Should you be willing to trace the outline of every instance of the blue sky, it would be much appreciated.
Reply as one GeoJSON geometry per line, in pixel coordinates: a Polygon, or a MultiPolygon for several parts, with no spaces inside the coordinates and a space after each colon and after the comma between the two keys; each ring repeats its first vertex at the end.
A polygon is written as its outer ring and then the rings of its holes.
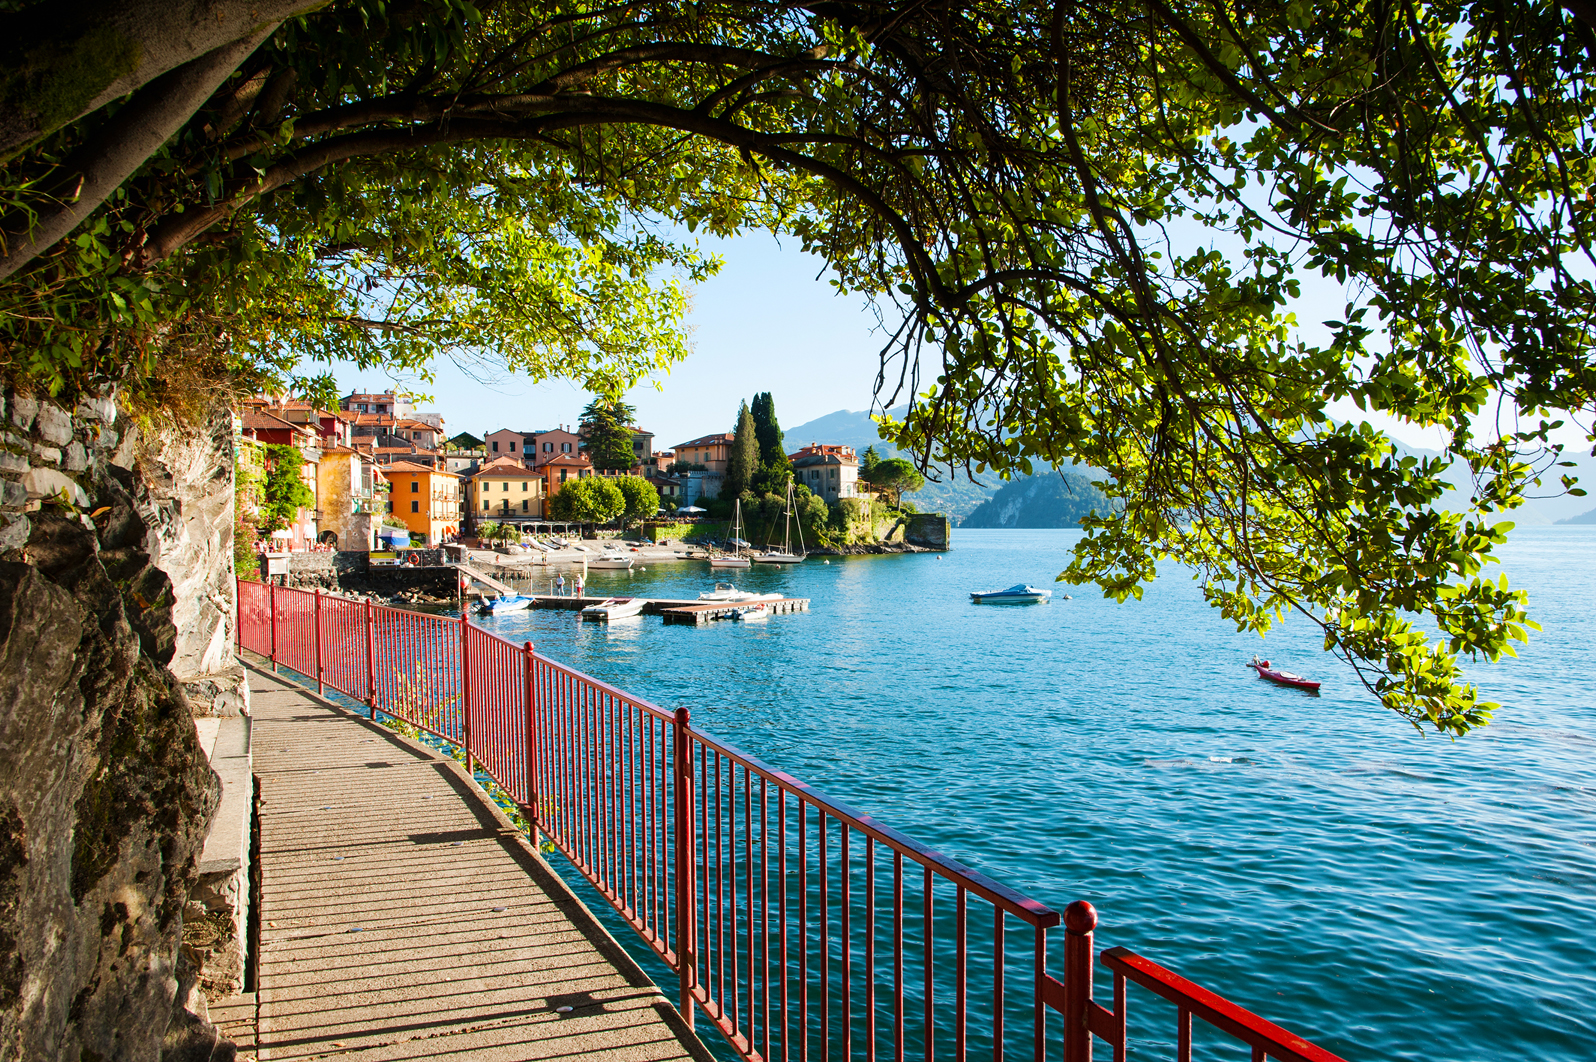
{"type": "MultiPolygon", "coordinates": [[[[640,424],[656,434],[656,447],[665,448],[704,434],[733,430],[739,402],[762,390],[772,392],[781,424],[792,427],[840,409],[869,409],[882,338],[875,330],[875,319],[859,296],[839,297],[820,273],[821,261],[764,233],[732,240],[700,239],[701,247],[726,259],[720,275],[695,290],[691,319],[693,354],[655,387],[645,382],[627,396],[638,409],[640,424]]],[[[451,433],[463,430],[478,435],[500,428],[541,429],[558,424],[573,424],[591,396],[564,380],[535,385],[524,378],[506,376],[481,383],[444,360],[435,384],[423,388],[435,398],[426,408],[441,412],[451,433]]],[[[340,367],[335,373],[345,389],[385,390],[391,383],[379,374],[340,367]]]]}

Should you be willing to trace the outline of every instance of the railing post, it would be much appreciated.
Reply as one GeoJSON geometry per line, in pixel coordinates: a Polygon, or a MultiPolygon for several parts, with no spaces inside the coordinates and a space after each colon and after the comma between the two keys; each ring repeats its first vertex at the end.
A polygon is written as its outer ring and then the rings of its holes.
{"type": "Polygon", "coordinates": [[[270,656],[271,672],[277,673],[277,661],[276,657],[277,641],[277,631],[275,601],[275,584],[268,581],[268,607],[270,626],[270,656]]]}
{"type": "Polygon", "coordinates": [[[694,784],[689,733],[690,713],[684,706],[676,710],[674,724],[674,757],[675,793],[674,812],[675,842],[674,846],[676,898],[676,929],[675,938],[679,979],[679,1010],[689,1029],[694,1026],[692,994],[696,981],[696,894],[693,827],[694,784]]]}
{"type": "Polygon", "coordinates": [[[373,616],[371,603],[369,598],[365,601],[364,610],[368,691],[367,701],[370,719],[375,720],[375,702],[376,698],[375,675],[375,646],[373,616]]]}
{"type": "Polygon", "coordinates": [[[1063,1062],[1092,1062],[1092,1035],[1088,1026],[1088,1008],[1092,1000],[1092,982],[1094,950],[1093,934],[1098,918],[1095,908],[1083,899],[1071,903],[1064,912],[1065,936],[1064,981],[1065,996],[1064,1017],[1063,1062]]]}
{"type": "Polygon", "coordinates": [[[314,593],[314,662],[317,685],[317,691],[319,695],[324,693],[322,656],[321,589],[317,588],[314,593]]]}
{"type": "Polygon", "coordinates": [[[235,603],[234,614],[235,636],[235,656],[242,647],[242,580],[235,572],[235,603]]]}
{"type": "Polygon", "coordinates": [[[467,615],[462,613],[460,620],[461,637],[460,642],[462,725],[466,772],[474,778],[474,762],[472,742],[469,653],[469,637],[470,625],[467,615]]]}
{"type": "Polygon", "coordinates": [[[538,759],[536,740],[534,692],[535,686],[535,658],[533,642],[526,641],[524,647],[525,723],[523,747],[527,807],[525,814],[532,846],[536,851],[539,844],[539,799],[536,769],[538,759]]]}

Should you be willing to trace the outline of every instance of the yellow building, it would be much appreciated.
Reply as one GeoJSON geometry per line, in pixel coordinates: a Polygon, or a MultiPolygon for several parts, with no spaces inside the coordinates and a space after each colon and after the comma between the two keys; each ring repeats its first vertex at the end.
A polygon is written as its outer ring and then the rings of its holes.
{"type": "Polygon", "coordinates": [[[513,458],[501,457],[485,465],[471,477],[471,508],[477,520],[514,523],[544,519],[545,513],[544,471],[529,469],[513,458]]]}
{"type": "Polygon", "coordinates": [[[392,515],[404,523],[414,536],[423,536],[427,546],[439,546],[445,537],[458,531],[461,477],[453,473],[406,461],[396,461],[383,469],[391,484],[392,515]]]}

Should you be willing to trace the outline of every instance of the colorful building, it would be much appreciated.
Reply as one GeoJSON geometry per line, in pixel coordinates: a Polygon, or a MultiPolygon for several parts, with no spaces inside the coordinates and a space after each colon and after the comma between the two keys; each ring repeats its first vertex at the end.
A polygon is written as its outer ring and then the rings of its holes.
{"type": "Polygon", "coordinates": [[[707,471],[723,474],[727,470],[731,446],[735,440],[735,433],[719,433],[702,437],[674,446],[675,461],[685,463],[703,465],[707,471]]]}
{"type": "Polygon", "coordinates": [[[396,461],[382,468],[390,483],[390,500],[393,516],[405,524],[414,537],[422,538],[427,546],[439,546],[446,538],[458,532],[460,505],[461,477],[447,471],[408,461],[396,461]]]}
{"type": "Polygon", "coordinates": [[[585,455],[574,453],[562,453],[538,466],[537,471],[543,478],[545,485],[545,494],[551,498],[558,493],[561,484],[571,479],[584,478],[595,474],[591,461],[585,455]]]}
{"type": "Polygon", "coordinates": [[[542,473],[528,468],[515,459],[506,455],[483,465],[470,479],[470,507],[477,520],[515,523],[543,519],[545,515],[545,478],[542,473]]]}
{"type": "Polygon", "coordinates": [[[861,496],[858,486],[858,460],[853,448],[843,445],[828,445],[812,444],[789,455],[795,482],[808,487],[811,492],[829,502],[861,496]]]}

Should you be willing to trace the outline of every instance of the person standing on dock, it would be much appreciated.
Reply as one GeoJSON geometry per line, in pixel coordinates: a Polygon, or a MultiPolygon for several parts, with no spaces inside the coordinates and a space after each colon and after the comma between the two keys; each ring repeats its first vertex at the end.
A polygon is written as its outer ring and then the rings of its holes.
{"type": "Polygon", "coordinates": [[[559,574],[555,582],[556,592],[556,596],[561,596],[564,592],[565,582],[563,574],[559,574]]]}

